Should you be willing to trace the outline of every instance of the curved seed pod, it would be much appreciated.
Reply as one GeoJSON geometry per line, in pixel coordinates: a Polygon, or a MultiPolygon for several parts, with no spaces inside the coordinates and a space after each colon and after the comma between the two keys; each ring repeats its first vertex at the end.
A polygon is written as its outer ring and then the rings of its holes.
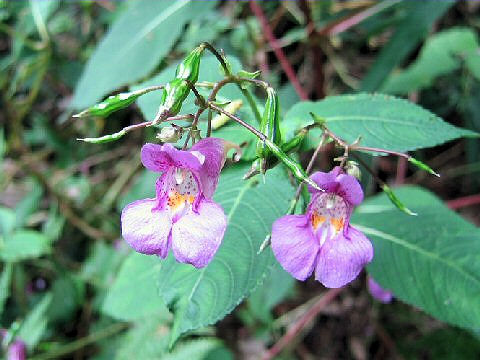
{"type": "Polygon", "coordinates": [[[182,79],[187,80],[194,84],[198,80],[200,64],[201,57],[206,46],[202,44],[193,50],[177,67],[175,77],[177,79],[182,79]]]}
{"type": "Polygon", "coordinates": [[[121,109],[126,107],[131,104],[139,97],[149,92],[164,88],[160,86],[153,86],[147,88],[141,89],[134,91],[122,93],[115,95],[110,96],[103,101],[73,116],[78,118],[88,116],[98,116],[105,117],[114,112],[121,109]]]}
{"type": "MultiPolygon", "coordinates": [[[[260,131],[272,142],[277,145],[281,145],[281,136],[279,126],[279,102],[278,97],[274,89],[268,86],[266,89],[267,94],[267,98],[260,128],[260,131]]],[[[265,174],[266,168],[266,161],[271,155],[271,151],[267,145],[266,145],[264,140],[259,139],[257,143],[256,153],[259,159],[261,159],[261,172],[265,174]]]]}
{"type": "Polygon", "coordinates": [[[166,85],[162,95],[161,104],[153,122],[154,126],[168,117],[177,115],[180,111],[183,103],[190,91],[190,88],[187,82],[194,84],[197,82],[199,74],[200,62],[201,57],[206,46],[201,44],[186,56],[184,60],[177,66],[176,71],[175,78],[166,85]]]}

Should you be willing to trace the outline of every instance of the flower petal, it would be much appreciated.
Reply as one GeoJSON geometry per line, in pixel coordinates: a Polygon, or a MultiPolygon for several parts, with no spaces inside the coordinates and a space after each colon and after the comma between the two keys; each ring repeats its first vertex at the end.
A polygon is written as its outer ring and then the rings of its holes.
{"type": "Polygon", "coordinates": [[[393,300],[393,296],[392,292],[383,288],[370,276],[369,275],[367,283],[368,289],[371,295],[377,300],[383,303],[389,303],[393,300]]]}
{"type": "MultiPolygon", "coordinates": [[[[316,172],[309,177],[323,189],[327,192],[334,192],[338,189],[338,184],[336,180],[339,170],[338,166],[331,171],[327,173],[323,172],[316,172]]],[[[318,192],[319,191],[308,185],[308,189],[310,193],[318,192]]]]}
{"type": "Polygon", "coordinates": [[[188,151],[178,150],[169,143],[162,145],[148,143],[143,146],[141,152],[141,159],[144,166],[151,171],[162,172],[166,171],[171,167],[176,167],[193,171],[197,171],[202,167],[202,163],[198,157],[188,151]]]}
{"type": "Polygon", "coordinates": [[[343,232],[339,232],[336,237],[328,239],[322,247],[318,256],[317,265],[315,272],[315,278],[328,288],[337,288],[341,287],[355,279],[366,264],[372,260],[373,256],[373,248],[371,243],[365,235],[353,227],[349,226],[347,233],[349,238],[345,237],[343,232]]]}
{"type": "Polygon", "coordinates": [[[163,258],[167,256],[169,248],[168,240],[172,224],[171,217],[167,211],[157,210],[153,210],[157,205],[156,199],[143,199],[132,203],[128,205],[123,209],[121,217],[122,235],[129,245],[137,252],[150,255],[155,254],[163,258]]]}
{"type": "Polygon", "coordinates": [[[196,174],[199,179],[202,192],[206,198],[210,199],[213,195],[217,185],[220,172],[225,162],[224,146],[224,142],[222,139],[214,138],[207,138],[199,141],[188,151],[192,153],[199,153],[203,155],[205,159],[202,166],[196,174]]]}
{"type": "Polygon", "coordinates": [[[355,206],[359,205],[363,200],[364,195],[360,184],[358,180],[354,177],[350,175],[343,174],[338,175],[336,180],[339,184],[337,191],[339,195],[343,197],[346,201],[355,206]]]}
{"type": "Polygon", "coordinates": [[[311,275],[315,266],[315,260],[319,250],[319,246],[308,224],[308,218],[304,215],[286,215],[276,220],[272,227],[271,243],[273,252],[277,260],[285,270],[298,280],[304,280],[311,275]]]}
{"type": "Polygon", "coordinates": [[[197,209],[198,213],[191,211],[185,214],[173,225],[172,232],[172,249],[176,259],[180,262],[191,264],[197,268],[201,268],[205,266],[211,261],[222,241],[227,225],[227,219],[221,207],[213,201],[203,199],[199,204],[197,209]]]}

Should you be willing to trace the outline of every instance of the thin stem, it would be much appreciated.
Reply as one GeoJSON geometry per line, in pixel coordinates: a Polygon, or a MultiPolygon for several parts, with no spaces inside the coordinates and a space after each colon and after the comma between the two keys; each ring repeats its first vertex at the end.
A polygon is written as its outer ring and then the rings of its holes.
{"type": "MultiPolygon", "coordinates": [[[[318,155],[325,142],[326,139],[326,135],[327,134],[323,133],[319,143],[307,165],[306,172],[308,176],[318,155]]],[[[294,199],[288,212],[289,214],[293,214],[295,211],[296,206],[298,202],[302,189],[303,186],[303,182],[298,185],[295,195],[294,199]]]]}
{"type": "Polygon", "coordinates": [[[344,288],[329,289],[319,300],[319,301],[312,306],[296,323],[294,323],[284,336],[279,339],[262,357],[262,360],[268,360],[273,359],[296,337],[304,327],[314,319],[329,303],[333,301],[336,297],[344,288]]]}
{"type": "Polygon", "coordinates": [[[252,11],[259,21],[262,27],[264,33],[270,46],[273,50],[283,69],[287,77],[294,87],[297,93],[302,100],[308,100],[308,95],[301,85],[298,79],[292,66],[285,55],[268,22],[262,9],[255,0],[250,0],[250,7],[252,11]]]}
{"type": "Polygon", "coordinates": [[[242,120],[236,116],[226,111],[220,107],[211,102],[208,102],[208,106],[214,110],[223,114],[227,116],[237,122],[243,126],[263,141],[267,141],[268,140],[265,135],[249,124],[242,120]]]}
{"type": "Polygon", "coordinates": [[[114,323],[114,324],[96,332],[60,347],[51,351],[32,358],[31,360],[44,360],[49,359],[58,358],[64,355],[69,354],[78,350],[92,343],[94,343],[114,335],[128,328],[129,325],[126,323],[114,323]]]}
{"type": "MultiPolygon", "coordinates": [[[[261,123],[261,118],[262,118],[255,101],[252,94],[248,90],[243,88],[240,84],[237,79],[228,82],[233,82],[237,85],[249,104],[259,124],[261,123]]],[[[224,58],[212,45],[207,42],[201,44],[203,44],[207,50],[209,50],[217,59],[220,63],[229,79],[234,76],[233,75],[227,65],[224,58]]]]}

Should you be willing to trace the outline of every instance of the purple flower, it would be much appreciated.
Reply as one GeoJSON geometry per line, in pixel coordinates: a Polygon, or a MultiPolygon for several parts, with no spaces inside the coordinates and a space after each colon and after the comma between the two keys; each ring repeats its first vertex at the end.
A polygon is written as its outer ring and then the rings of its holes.
{"type": "Polygon", "coordinates": [[[328,173],[316,172],[311,177],[325,192],[309,187],[312,198],[305,215],[287,215],[277,219],[273,225],[271,241],[273,252],[283,268],[296,278],[300,280],[305,280],[315,271],[315,279],[319,281],[325,286],[331,288],[339,288],[355,279],[364,266],[373,259],[373,248],[370,242],[363,233],[351,226],[349,222],[354,206],[359,205],[363,199],[363,192],[359,183],[355,177],[342,173],[341,168],[337,167],[328,173]]]}
{"type": "Polygon", "coordinates": [[[225,159],[223,139],[208,138],[200,141],[187,151],[176,150],[171,144],[160,145],[152,144],[144,145],[141,152],[142,163],[147,169],[163,173],[156,183],[156,198],[139,200],[128,205],[123,209],[121,217],[123,237],[135,251],[146,254],[155,254],[165,259],[171,247],[175,257],[179,262],[191,264],[198,268],[204,267],[210,262],[221,243],[227,224],[227,220],[222,208],[211,199],[217,186],[218,178],[225,159]]]}
{"type": "Polygon", "coordinates": [[[369,275],[367,283],[368,289],[371,295],[377,300],[383,303],[389,303],[393,300],[393,296],[392,292],[383,288],[370,276],[369,275]]]}
{"type": "Polygon", "coordinates": [[[20,340],[16,340],[8,347],[7,354],[7,360],[25,360],[26,358],[26,347],[24,342],[20,340]]]}
{"type": "MultiPolygon", "coordinates": [[[[25,343],[21,340],[17,338],[14,342],[9,345],[6,352],[7,352],[6,360],[25,360],[26,358],[26,348],[25,343]]],[[[5,329],[0,329],[0,344],[8,333],[5,329]]]]}

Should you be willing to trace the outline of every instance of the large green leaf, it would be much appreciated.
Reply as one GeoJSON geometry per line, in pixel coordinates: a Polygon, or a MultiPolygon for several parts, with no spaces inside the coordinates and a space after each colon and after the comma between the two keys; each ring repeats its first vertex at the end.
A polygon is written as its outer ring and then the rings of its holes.
{"type": "Polygon", "coordinates": [[[419,215],[414,217],[398,212],[383,194],[368,200],[358,210],[352,220],[374,243],[375,257],[368,269],[371,275],[384,287],[392,290],[396,297],[423,310],[439,319],[465,328],[480,329],[480,230],[449,209],[431,193],[416,187],[404,187],[396,190],[397,195],[419,215]]]}
{"type": "Polygon", "coordinates": [[[394,33],[388,42],[382,49],[376,60],[363,80],[361,86],[361,91],[375,91],[381,86],[392,70],[406,58],[418,45],[423,38],[427,36],[432,24],[448,10],[455,2],[455,0],[427,0],[417,1],[403,0],[399,7],[403,14],[402,20],[398,23],[394,33]]]}
{"type": "Polygon", "coordinates": [[[161,266],[159,259],[153,256],[148,256],[136,253],[132,253],[124,262],[113,285],[107,295],[102,307],[102,311],[106,314],[120,320],[133,320],[143,318],[147,316],[156,315],[164,318],[168,318],[168,311],[158,295],[156,286],[157,276],[161,266]]]}
{"type": "Polygon", "coordinates": [[[439,76],[447,74],[457,69],[461,66],[462,57],[465,61],[470,62],[469,58],[480,58],[480,56],[477,51],[479,47],[477,36],[473,30],[468,28],[452,28],[434,35],[427,41],[422,49],[418,59],[404,71],[393,75],[387,80],[382,89],[383,92],[402,94],[428,87],[439,76]]]}
{"type": "Polygon", "coordinates": [[[46,236],[39,232],[28,230],[20,230],[9,235],[4,238],[0,238],[0,259],[3,261],[13,262],[31,258],[35,258],[41,256],[50,252],[50,241],[46,236]]]}
{"type": "MultiPolygon", "coordinates": [[[[284,122],[290,135],[293,130],[312,123],[310,112],[326,120],[326,126],[336,134],[351,144],[361,135],[361,145],[365,146],[381,148],[397,151],[408,151],[437,145],[463,136],[479,136],[476,133],[450,125],[429,111],[417,105],[402,99],[380,94],[359,94],[355,95],[332,96],[317,102],[301,102],[292,107],[285,116],[284,122]]],[[[312,134],[318,135],[317,131],[312,134]]]]}
{"type": "Polygon", "coordinates": [[[244,167],[236,167],[223,173],[214,199],[222,205],[228,217],[228,227],[221,246],[213,260],[207,267],[198,270],[191,266],[179,263],[171,256],[163,263],[160,275],[160,293],[174,314],[174,324],[172,330],[172,343],[182,334],[190,330],[214,323],[233,310],[263,279],[273,262],[273,255],[269,249],[257,255],[259,247],[271,230],[271,223],[286,211],[294,190],[280,168],[268,172],[265,184],[259,182],[258,177],[247,181],[242,181],[242,174],[248,169],[244,167]]]}
{"type": "Polygon", "coordinates": [[[72,107],[78,109],[87,108],[100,100],[104,95],[121,86],[137,81],[150,73],[164,56],[168,53],[182,31],[185,24],[194,19],[199,17],[216,5],[216,1],[206,1],[180,0],[176,1],[162,0],[153,1],[149,0],[132,0],[130,5],[118,19],[98,46],[87,64],[84,72],[75,90],[72,107]]]}

